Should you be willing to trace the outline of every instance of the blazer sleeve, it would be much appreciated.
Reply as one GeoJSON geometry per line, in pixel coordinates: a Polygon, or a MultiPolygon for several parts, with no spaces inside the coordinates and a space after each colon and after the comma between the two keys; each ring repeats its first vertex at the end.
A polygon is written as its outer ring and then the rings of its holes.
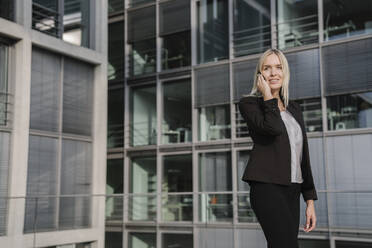
{"type": "Polygon", "coordinates": [[[256,97],[245,97],[240,99],[239,106],[239,110],[244,119],[249,127],[258,133],[269,136],[277,136],[282,134],[284,130],[282,129],[284,128],[281,121],[280,111],[278,107],[278,99],[276,98],[264,101],[263,102],[264,109],[262,111],[259,105],[258,101],[256,97]]]}

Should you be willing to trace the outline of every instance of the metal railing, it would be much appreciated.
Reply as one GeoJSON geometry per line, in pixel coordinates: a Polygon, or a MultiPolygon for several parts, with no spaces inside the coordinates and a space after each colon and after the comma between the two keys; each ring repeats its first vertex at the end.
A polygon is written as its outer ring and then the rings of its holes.
{"type": "Polygon", "coordinates": [[[62,30],[60,30],[60,26],[61,24],[59,20],[60,19],[60,15],[57,10],[54,10],[45,6],[33,2],[32,5],[32,25],[33,29],[34,29],[52,36],[59,37],[61,36],[62,30]]]}

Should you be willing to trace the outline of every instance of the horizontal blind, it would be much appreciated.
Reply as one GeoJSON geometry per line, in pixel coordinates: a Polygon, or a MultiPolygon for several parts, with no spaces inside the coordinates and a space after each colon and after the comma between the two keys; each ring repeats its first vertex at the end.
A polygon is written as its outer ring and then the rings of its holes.
{"type": "Polygon", "coordinates": [[[160,4],[160,14],[159,18],[160,22],[160,35],[164,35],[168,34],[182,31],[189,30],[191,25],[190,18],[190,0],[174,0],[164,3],[160,4]]]}
{"type": "Polygon", "coordinates": [[[258,59],[254,59],[250,60],[236,63],[233,64],[233,77],[234,97],[233,101],[239,101],[239,100],[242,96],[250,93],[252,89],[255,75],[254,75],[257,63],[258,63],[258,59]]]}
{"type": "Polygon", "coordinates": [[[229,64],[220,65],[206,68],[204,68],[195,70],[196,89],[195,96],[196,96],[195,103],[196,107],[200,107],[208,105],[222,104],[229,103],[230,99],[229,76],[229,64]]]}
{"type": "Polygon", "coordinates": [[[155,6],[151,6],[128,12],[128,42],[130,43],[155,37],[156,33],[156,29],[155,6]]]}
{"type": "Polygon", "coordinates": [[[8,194],[8,182],[9,160],[9,149],[10,137],[9,133],[4,132],[0,132],[0,235],[2,235],[6,233],[6,227],[8,199],[7,200],[8,194]]]}
{"type": "Polygon", "coordinates": [[[312,49],[308,50],[286,54],[290,70],[289,95],[290,99],[297,99],[315,97],[320,97],[321,93],[320,88],[320,76],[319,53],[319,49],[312,49]]]}
{"type": "Polygon", "coordinates": [[[325,95],[348,94],[354,92],[356,92],[372,90],[372,39],[364,39],[362,40],[352,41],[324,47],[322,51],[324,69],[325,95]]]}
{"type": "Polygon", "coordinates": [[[60,56],[44,50],[33,47],[32,52],[31,81],[30,127],[32,129],[57,132],[58,130],[60,107],[59,101],[60,97],[61,73],[61,58],[60,56]]]}
{"type": "Polygon", "coordinates": [[[93,89],[94,69],[91,65],[66,57],[64,60],[63,87],[63,133],[69,133],[90,136],[91,134],[91,128],[93,105],[93,89]]]}
{"type": "Polygon", "coordinates": [[[35,136],[31,135],[29,139],[28,168],[27,173],[27,192],[24,228],[25,232],[30,232],[46,230],[54,230],[56,227],[55,219],[56,211],[56,204],[57,198],[52,196],[56,196],[57,184],[57,139],[53,138],[35,136]],[[48,196],[43,196],[44,195],[50,195],[48,196]]]}

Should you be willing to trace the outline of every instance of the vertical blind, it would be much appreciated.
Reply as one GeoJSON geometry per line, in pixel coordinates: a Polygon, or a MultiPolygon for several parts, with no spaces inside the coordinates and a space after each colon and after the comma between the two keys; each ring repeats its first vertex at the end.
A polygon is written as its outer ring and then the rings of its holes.
{"type": "Polygon", "coordinates": [[[321,93],[320,88],[320,76],[319,53],[319,49],[311,49],[308,50],[286,54],[290,70],[289,95],[290,99],[297,99],[315,97],[320,97],[321,93]]]}
{"type": "Polygon", "coordinates": [[[220,65],[206,68],[198,69],[195,72],[196,89],[195,96],[196,96],[195,103],[196,107],[202,107],[207,105],[220,104],[224,104],[230,101],[229,73],[229,67],[228,63],[223,65],[220,65]]]}
{"type": "Polygon", "coordinates": [[[356,92],[372,90],[372,38],[347,42],[340,44],[325,46],[322,51],[324,69],[325,95],[347,94],[356,92]]]}
{"type": "Polygon", "coordinates": [[[8,201],[7,196],[8,198],[8,181],[9,159],[9,153],[10,137],[9,133],[4,132],[0,132],[0,235],[4,235],[6,232],[6,226],[7,222],[6,221],[8,201]]]}
{"type": "Polygon", "coordinates": [[[59,112],[61,73],[61,56],[36,48],[32,48],[32,55],[31,78],[31,93],[30,116],[30,128],[33,129],[47,131],[58,131],[59,117],[59,112]]]}
{"type": "Polygon", "coordinates": [[[189,30],[191,25],[190,18],[190,0],[175,0],[160,4],[159,8],[160,10],[159,20],[160,22],[160,35],[163,35],[189,30]]]}

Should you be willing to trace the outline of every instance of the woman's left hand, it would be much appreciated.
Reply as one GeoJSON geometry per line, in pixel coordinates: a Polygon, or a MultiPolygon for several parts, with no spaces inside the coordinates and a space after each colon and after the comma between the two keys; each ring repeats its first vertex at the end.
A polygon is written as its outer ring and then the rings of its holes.
{"type": "Polygon", "coordinates": [[[315,212],[314,201],[312,200],[307,200],[306,215],[306,223],[304,229],[305,232],[309,232],[313,230],[316,226],[316,217],[315,212]]]}

